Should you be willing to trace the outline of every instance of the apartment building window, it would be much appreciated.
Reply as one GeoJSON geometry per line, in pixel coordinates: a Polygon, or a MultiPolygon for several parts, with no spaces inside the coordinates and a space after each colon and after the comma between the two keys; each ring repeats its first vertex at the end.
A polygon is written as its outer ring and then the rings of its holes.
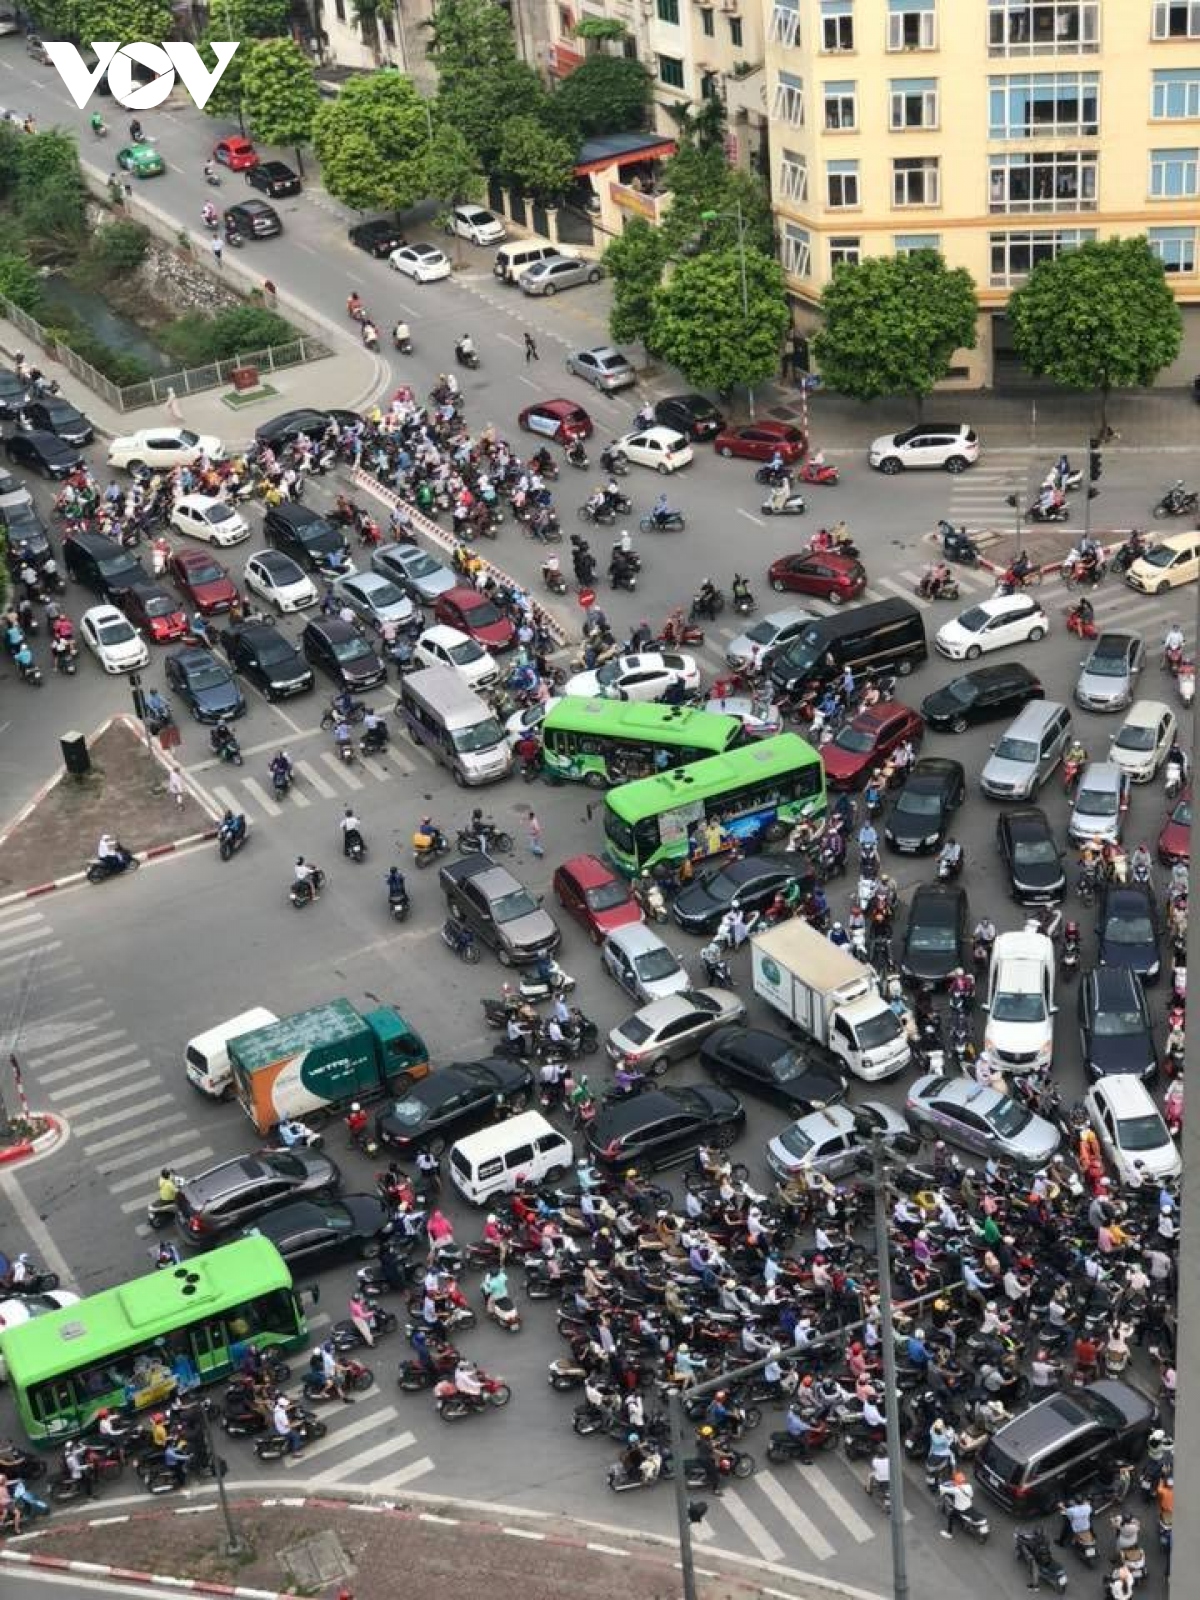
{"type": "Polygon", "coordinates": [[[811,272],[811,237],[808,231],[785,221],[783,232],[782,245],[783,266],[786,273],[796,278],[808,278],[811,272]]]}
{"type": "Polygon", "coordinates": [[[989,207],[992,212],[1027,212],[1084,209],[1096,209],[1098,158],[1094,151],[1052,151],[1038,153],[998,155],[990,158],[989,187],[989,207]]]}
{"type": "MultiPolygon", "coordinates": [[[[776,0],[772,12],[770,35],[772,41],[791,49],[797,45],[799,38],[799,0],[776,0]]],[[[707,13],[711,19],[711,12],[707,13]]]]}
{"type": "Polygon", "coordinates": [[[743,24],[740,18],[731,17],[729,21],[730,41],[732,49],[740,50],[743,46],[743,24]]]}
{"type": "Polygon", "coordinates": [[[1095,238],[1095,230],[1061,230],[1029,231],[991,234],[990,239],[990,282],[993,287],[1008,287],[1026,278],[1036,265],[1055,258],[1059,255],[1095,238]]]}
{"type": "Polygon", "coordinates": [[[685,87],[684,62],[679,58],[658,54],[659,79],[664,85],[681,90],[685,87]]]}
{"type": "Polygon", "coordinates": [[[838,130],[854,130],[857,126],[856,103],[856,84],[852,81],[840,82],[826,82],[823,87],[824,126],[827,131],[838,130]]]}
{"type": "Polygon", "coordinates": [[[894,207],[921,206],[937,206],[940,200],[940,165],[937,157],[895,159],[892,163],[892,202],[894,207]]]}
{"type": "Polygon", "coordinates": [[[992,54],[1009,55],[1095,52],[1098,48],[1099,32],[1099,0],[1000,0],[989,0],[989,49],[992,54]]]}
{"type": "Polygon", "coordinates": [[[1175,120],[1200,118],[1200,68],[1168,71],[1154,71],[1152,83],[1152,106],[1151,115],[1153,120],[1175,120]]]}
{"type": "Polygon", "coordinates": [[[931,50],[936,48],[936,0],[888,0],[888,16],[887,47],[889,51],[914,50],[931,50]]]}
{"type": "Polygon", "coordinates": [[[861,240],[857,237],[832,237],[829,242],[829,255],[831,272],[843,265],[858,265],[861,259],[861,240]]]}
{"type": "Polygon", "coordinates": [[[1060,73],[1021,74],[989,78],[989,136],[995,140],[1040,137],[1048,135],[1093,136],[1098,133],[1099,74],[1064,72],[1060,73]]]}
{"type": "Polygon", "coordinates": [[[712,38],[715,34],[715,29],[714,14],[712,9],[707,7],[701,9],[702,32],[705,37],[712,38]]]}
{"type": "Polygon", "coordinates": [[[937,234],[906,234],[894,236],[893,241],[895,255],[908,255],[924,250],[941,251],[941,236],[937,234]]]}
{"type": "Polygon", "coordinates": [[[855,160],[830,161],[826,167],[827,189],[827,202],[830,208],[851,208],[859,206],[859,163],[855,160]]]}
{"type": "Polygon", "coordinates": [[[1187,227],[1149,228],[1148,239],[1152,250],[1158,255],[1167,274],[1193,274],[1196,270],[1196,229],[1187,227]]]}
{"type": "Polygon", "coordinates": [[[346,20],[345,0],[335,0],[335,10],[339,21],[344,23],[346,20]]]}
{"type": "Polygon", "coordinates": [[[938,79],[900,79],[890,81],[890,125],[893,130],[914,129],[935,129],[939,124],[938,79]]]}
{"type": "Polygon", "coordinates": [[[1153,16],[1153,35],[1155,39],[1200,38],[1200,0],[1156,0],[1153,16]]]}
{"type": "Polygon", "coordinates": [[[777,75],[772,114],[774,120],[785,122],[794,127],[804,126],[804,87],[802,78],[781,70],[777,75]]]}
{"type": "Polygon", "coordinates": [[[808,203],[808,179],[807,158],[802,154],[785,149],[782,154],[779,186],[781,199],[793,203],[808,203]]]}
{"type": "Polygon", "coordinates": [[[656,12],[659,21],[678,26],[680,21],[679,0],[656,0],[656,12]]]}
{"type": "Polygon", "coordinates": [[[821,33],[821,49],[827,53],[837,53],[854,51],[853,0],[821,0],[820,7],[821,33]]]}
{"type": "Polygon", "coordinates": [[[1150,168],[1150,197],[1158,199],[1196,198],[1200,195],[1198,184],[1198,170],[1200,166],[1200,150],[1193,148],[1151,150],[1150,168]]]}

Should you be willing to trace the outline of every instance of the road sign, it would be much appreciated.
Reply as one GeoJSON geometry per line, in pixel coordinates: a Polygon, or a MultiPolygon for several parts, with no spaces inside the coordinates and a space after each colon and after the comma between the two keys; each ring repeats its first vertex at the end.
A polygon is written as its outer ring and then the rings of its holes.
{"type": "Polygon", "coordinates": [[[596,592],[588,588],[584,588],[579,591],[578,598],[578,604],[582,609],[587,610],[595,603],[596,597],[596,592]]]}

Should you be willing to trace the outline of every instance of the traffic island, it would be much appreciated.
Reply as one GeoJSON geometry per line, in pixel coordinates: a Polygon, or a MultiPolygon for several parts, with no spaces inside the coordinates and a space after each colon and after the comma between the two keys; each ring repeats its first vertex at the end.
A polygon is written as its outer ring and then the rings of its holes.
{"type": "Polygon", "coordinates": [[[32,896],[80,881],[103,833],[110,833],[143,861],[215,836],[215,820],[206,798],[187,786],[181,804],[168,788],[169,759],[132,718],[122,715],[108,719],[86,742],[87,770],[75,775],[64,767],[48,779],[0,834],[0,901],[32,896]]]}
{"type": "Polygon", "coordinates": [[[11,1117],[0,1129],[0,1167],[22,1162],[49,1154],[67,1137],[67,1126],[62,1120],[49,1114],[31,1110],[18,1116],[11,1117]]]}

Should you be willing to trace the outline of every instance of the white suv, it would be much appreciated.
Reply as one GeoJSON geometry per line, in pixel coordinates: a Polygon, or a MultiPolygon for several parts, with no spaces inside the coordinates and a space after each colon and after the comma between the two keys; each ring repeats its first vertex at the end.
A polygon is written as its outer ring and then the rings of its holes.
{"type": "Polygon", "coordinates": [[[1044,934],[1023,931],[1003,933],[995,940],[989,978],[984,1049],[987,1060],[1006,1073],[1026,1073],[1050,1067],[1053,1039],[1055,954],[1051,939],[1044,934]]]}
{"type": "Polygon", "coordinates": [[[979,442],[974,430],[965,424],[921,423],[895,435],[884,435],[874,440],[869,449],[869,465],[890,476],[905,469],[941,468],[956,475],[978,460],[979,442]]]}

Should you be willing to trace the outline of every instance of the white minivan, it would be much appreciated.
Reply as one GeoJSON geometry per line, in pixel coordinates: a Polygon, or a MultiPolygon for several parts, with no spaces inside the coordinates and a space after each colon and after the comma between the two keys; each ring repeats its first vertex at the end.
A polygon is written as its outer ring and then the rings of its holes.
{"type": "Polygon", "coordinates": [[[529,1110],[462,1138],[452,1146],[449,1156],[449,1171],[455,1187],[471,1205],[486,1205],[496,1194],[509,1193],[522,1186],[567,1175],[575,1161],[571,1140],[554,1128],[540,1112],[529,1110]]]}
{"type": "Polygon", "coordinates": [[[267,1008],[259,1006],[250,1009],[194,1037],[188,1042],[185,1052],[185,1069],[188,1080],[199,1092],[212,1099],[229,1099],[233,1092],[232,1076],[227,1049],[229,1041],[242,1035],[278,1022],[279,1018],[267,1008]]]}

